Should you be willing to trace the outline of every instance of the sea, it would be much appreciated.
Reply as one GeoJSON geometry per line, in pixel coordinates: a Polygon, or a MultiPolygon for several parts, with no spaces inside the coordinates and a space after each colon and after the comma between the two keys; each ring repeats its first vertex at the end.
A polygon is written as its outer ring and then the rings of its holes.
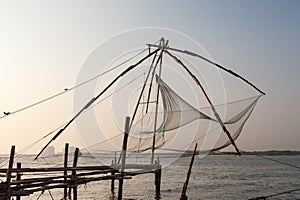
{"type": "MultiPolygon", "coordinates": [[[[186,195],[191,199],[249,199],[259,197],[267,197],[272,200],[277,199],[300,199],[300,190],[288,193],[287,191],[300,189],[300,169],[282,163],[286,163],[300,167],[300,156],[272,156],[266,157],[281,162],[281,163],[276,162],[252,155],[235,156],[229,155],[209,155],[202,157],[196,157],[193,165],[186,195]],[[285,193],[280,195],[278,193],[285,193]]],[[[124,179],[123,199],[131,200],[146,199],[155,199],[168,200],[179,199],[186,176],[191,157],[181,157],[174,159],[171,155],[160,158],[160,160],[167,159],[172,161],[162,167],[161,192],[160,198],[155,195],[154,174],[146,174],[135,176],[130,179],[124,179]]],[[[111,181],[100,181],[78,186],[78,199],[86,200],[95,199],[112,200],[117,199],[118,187],[118,180],[115,184],[116,186],[114,194],[110,191],[111,181]]],[[[24,162],[23,166],[62,166],[62,156],[41,158],[37,163],[32,162],[32,157],[28,156],[23,156],[15,159],[24,162]]],[[[23,200],[32,199],[62,199],[63,189],[55,189],[48,191],[38,192],[26,197],[22,197],[23,200]]],[[[100,164],[98,159],[81,156],[78,165],[89,165],[100,164]]]]}

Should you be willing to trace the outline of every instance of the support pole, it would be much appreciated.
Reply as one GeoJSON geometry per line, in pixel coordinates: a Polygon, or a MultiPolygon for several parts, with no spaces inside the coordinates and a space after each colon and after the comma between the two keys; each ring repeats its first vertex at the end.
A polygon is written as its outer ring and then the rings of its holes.
{"type": "MultiPolygon", "coordinates": [[[[193,52],[186,50],[182,50],[174,48],[169,47],[165,47],[166,51],[167,50],[178,52],[192,56],[197,57],[219,68],[242,80],[261,93],[261,94],[265,95],[265,92],[261,91],[260,89],[250,82],[240,75],[231,70],[226,68],[207,58],[193,52]]],[[[147,44],[149,48],[150,47],[159,47],[159,45],[151,44],[147,44]]]]}
{"type": "Polygon", "coordinates": [[[111,180],[111,193],[114,193],[115,185],[115,178],[113,177],[115,174],[115,172],[111,172],[111,174],[113,178],[111,180]]]}
{"type": "MultiPolygon", "coordinates": [[[[72,171],[72,175],[73,189],[73,200],[77,200],[77,181],[76,170],[73,169],[72,171]]],[[[73,167],[76,167],[77,165],[78,160],[79,150],[77,147],[75,150],[73,163],[73,167]]]]}
{"type": "Polygon", "coordinates": [[[166,53],[170,56],[179,64],[183,67],[192,78],[197,85],[199,86],[205,97],[210,105],[213,112],[216,118],[223,130],[225,132],[229,139],[231,143],[234,147],[238,155],[241,156],[241,154],[234,140],[230,134],[222,120],[209,97],[204,88],[201,84],[197,77],[181,62],[178,58],[170,53],[171,52],[166,51],[166,53]]]}
{"type": "MultiPolygon", "coordinates": [[[[145,89],[151,72],[153,70],[154,72],[162,55],[162,53],[161,51],[159,58],[156,60],[156,56],[158,56],[155,54],[152,61],[149,69],[145,80],[144,79],[144,83],[138,98],[138,100],[135,107],[132,117],[131,122],[129,126],[128,132],[129,132],[132,126],[136,116],[138,109],[140,105],[141,100],[145,89]],[[155,59],[156,61],[155,63],[155,59]]],[[[122,156],[122,151],[119,157],[118,162],[119,164],[120,162],[120,160],[122,156]]]]}
{"type": "MultiPolygon", "coordinates": [[[[20,181],[21,179],[21,175],[22,173],[21,172],[17,172],[16,179],[16,181],[20,181]]],[[[18,162],[17,165],[17,170],[20,170],[21,168],[21,163],[18,162]]],[[[21,200],[21,196],[19,195],[17,195],[16,198],[16,200],[21,200]]],[[[16,185],[19,186],[20,186],[20,184],[16,185]]]]}
{"type": "Polygon", "coordinates": [[[122,200],[123,184],[123,180],[125,167],[126,161],[126,156],[127,144],[129,131],[130,117],[127,116],[125,122],[125,128],[123,141],[122,150],[122,156],[121,169],[121,176],[119,180],[118,200],[122,200]]]}
{"type": "Polygon", "coordinates": [[[68,153],[69,145],[67,142],[65,145],[64,160],[64,169],[65,167],[64,174],[64,182],[66,185],[64,188],[64,199],[67,199],[68,193],[67,177],[68,174],[66,169],[68,166],[68,153]]]}
{"type": "Polygon", "coordinates": [[[46,148],[50,145],[52,141],[56,140],[57,137],[62,134],[73,121],[83,112],[87,109],[105,93],[110,87],[116,83],[118,79],[119,79],[132,70],[138,66],[154,54],[155,54],[160,50],[158,49],[157,49],[152,52],[144,57],[140,60],[123,71],[106,86],[97,96],[88,101],[86,105],[75,115],[69,121],[64,127],[60,129],[42,149],[37,155],[35,158],[36,161],[38,158],[46,148]]]}
{"type": "Polygon", "coordinates": [[[6,180],[7,184],[6,197],[6,200],[10,200],[11,196],[11,175],[13,166],[14,158],[15,150],[15,146],[12,146],[11,148],[10,157],[9,164],[7,172],[7,182],[6,180]]]}
{"type": "Polygon", "coordinates": [[[155,181],[156,195],[156,199],[160,199],[160,195],[161,183],[161,166],[158,160],[156,163],[155,161],[155,179],[154,183],[155,181]]]}
{"type": "Polygon", "coordinates": [[[154,155],[156,139],[156,132],[157,124],[158,114],[157,116],[158,108],[159,99],[160,81],[161,77],[162,63],[162,58],[164,50],[163,49],[165,48],[166,44],[164,38],[161,38],[160,44],[161,52],[160,60],[159,73],[159,78],[157,84],[156,102],[155,112],[154,125],[153,135],[152,148],[151,160],[151,164],[153,164],[154,160],[154,155]]]}
{"type": "MultiPolygon", "coordinates": [[[[111,193],[114,194],[115,184],[115,180],[114,175],[115,177],[115,173],[113,170],[111,173],[112,177],[111,182],[111,193]]],[[[115,152],[114,156],[114,160],[112,160],[112,167],[115,163],[116,165],[117,160],[116,155],[117,157],[117,152],[115,152]]]]}
{"type": "Polygon", "coordinates": [[[188,188],[189,179],[190,177],[193,164],[195,155],[197,150],[197,143],[196,143],[193,153],[190,163],[189,168],[187,174],[186,180],[183,186],[182,193],[180,199],[181,200],[186,200],[189,198],[186,196],[187,186],[188,188]]]}

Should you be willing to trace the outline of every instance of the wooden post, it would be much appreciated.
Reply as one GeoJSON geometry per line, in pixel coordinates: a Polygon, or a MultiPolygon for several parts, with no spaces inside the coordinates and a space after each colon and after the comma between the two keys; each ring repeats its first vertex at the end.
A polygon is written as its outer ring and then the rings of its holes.
{"type": "Polygon", "coordinates": [[[10,157],[9,164],[7,172],[7,182],[6,180],[7,184],[6,195],[6,200],[10,200],[11,196],[11,175],[13,166],[14,158],[15,151],[15,147],[14,144],[11,148],[10,157]]]}
{"type": "Polygon", "coordinates": [[[121,169],[121,176],[119,180],[118,196],[118,200],[122,200],[123,183],[124,169],[125,171],[126,158],[127,142],[128,138],[129,130],[130,117],[127,116],[125,122],[125,128],[123,141],[122,150],[122,156],[121,169]]]}
{"type": "MultiPolygon", "coordinates": [[[[115,186],[114,182],[115,184],[115,178],[114,177],[111,179],[111,192],[114,193],[115,186]]],[[[115,175],[115,172],[111,172],[111,175],[114,176],[115,175]]]]}
{"type": "MultiPolygon", "coordinates": [[[[73,191],[73,200],[77,200],[77,183],[76,170],[72,170],[72,175],[73,191]]],[[[76,167],[77,165],[78,160],[79,150],[77,147],[75,150],[73,163],[73,167],[76,167]]]]}
{"type": "Polygon", "coordinates": [[[152,165],[154,161],[154,155],[156,139],[156,130],[157,126],[158,114],[159,99],[160,83],[162,67],[163,52],[164,52],[162,48],[166,47],[165,46],[165,43],[164,38],[161,38],[160,42],[160,46],[162,50],[159,59],[160,61],[159,72],[157,84],[156,101],[155,113],[154,124],[153,137],[152,146],[151,163],[152,165]]]}
{"type": "Polygon", "coordinates": [[[68,165],[68,153],[69,145],[67,142],[65,145],[64,160],[64,169],[65,167],[64,174],[64,182],[66,185],[64,188],[64,199],[67,199],[68,193],[67,178],[67,171],[66,169],[68,165]]]}
{"type": "MultiPolygon", "coordinates": [[[[111,180],[111,193],[114,194],[115,184],[115,177],[114,179],[115,172],[113,172],[115,171],[111,172],[112,177],[113,176],[111,180]]],[[[115,163],[116,165],[116,151],[114,155],[114,160],[112,160],[112,167],[115,163]]]]}
{"type": "Polygon", "coordinates": [[[158,161],[156,162],[155,163],[155,179],[154,183],[155,181],[156,193],[156,199],[159,199],[160,197],[161,181],[161,164],[160,166],[159,161],[158,161]]]}
{"type": "Polygon", "coordinates": [[[186,200],[189,198],[186,195],[186,193],[188,185],[191,172],[193,163],[194,162],[194,158],[197,150],[197,143],[196,143],[193,153],[189,167],[187,174],[186,180],[183,186],[182,192],[180,200],[186,200]]]}
{"type": "MultiPolygon", "coordinates": [[[[22,173],[21,172],[17,172],[16,181],[20,181],[21,179],[21,175],[22,173]]],[[[17,169],[21,169],[21,163],[17,163],[17,169]]],[[[21,196],[19,195],[17,195],[16,198],[16,200],[21,200],[21,196]]],[[[19,186],[20,186],[20,184],[16,185],[19,186]]]]}

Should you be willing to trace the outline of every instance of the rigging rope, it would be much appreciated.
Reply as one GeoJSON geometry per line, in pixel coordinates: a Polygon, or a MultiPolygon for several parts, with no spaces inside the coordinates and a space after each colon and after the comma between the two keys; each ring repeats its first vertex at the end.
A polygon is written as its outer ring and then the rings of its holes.
{"type": "Polygon", "coordinates": [[[89,101],[87,103],[74,117],[70,119],[70,120],[63,128],[59,130],[56,134],[44,147],[38,154],[35,159],[37,159],[40,155],[50,144],[53,141],[60,135],[82,112],[87,109],[100,97],[120,78],[136,67],[144,61],[150,57],[158,51],[159,49],[156,50],[147,55],[136,63],[132,65],[119,74],[119,76],[118,76],[109,84],[95,97],[94,97],[89,101]]]}
{"type": "MultiPolygon", "coordinates": [[[[160,113],[162,120],[161,124],[156,131],[157,133],[164,132],[168,132],[167,135],[170,135],[169,131],[177,129],[184,126],[189,123],[195,120],[204,119],[213,122],[218,122],[207,115],[201,112],[202,108],[197,109],[192,106],[183,99],[162,80],[160,88],[162,97],[164,111],[160,113]]],[[[223,109],[222,106],[224,106],[228,112],[228,106],[234,106],[238,108],[238,112],[225,115],[229,119],[224,119],[224,123],[230,128],[232,133],[235,133],[232,136],[234,140],[240,135],[242,129],[252,112],[258,100],[262,95],[259,96],[242,99],[224,104],[217,105],[216,108],[223,109]],[[243,108],[240,104],[243,103],[243,108]]],[[[153,112],[148,112],[141,117],[134,125],[130,135],[135,136],[139,135],[139,138],[141,133],[145,136],[153,133],[153,112]],[[146,127],[140,125],[145,121],[146,127]],[[144,127],[141,131],[141,127],[144,127]]],[[[135,147],[128,147],[128,148],[137,152],[141,152],[147,150],[150,146],[148,138],[143,138],[143,143],[138,139],[137,144],[135,147]]],[[[230,145],[230,141],[228,140],[221,144],[215,145],[213,149],[208,149],[204,152],[211,151],[215,151],[226,147],[230,145]]],[[[197,141],[208,135],[220,127],[220,126],[211,131],[202,135],[197,137],[193,142],[197,141]]],[[[156,141],[162,143],[161,146],[165,143],[171,139],[169,137],[166,141],[163,136],[156,141]]],[[[130,143],[136,138],[131,138],[130,143]]],[[[204,109],[212,108],[210,107],[205,107],[204,109]]],[[[187,144],[185,147],[191,144],[187,144]]],[[[229,109],[229,111],[233,111],[229,109]]]]}
{"type": "Polygon", "coordinates": [[[234,147],[238,155],[240,155],[240,153],[238,148],[234,140],[227,129],[220,117],[214,106],[211,101],[203,87],[197,78],[178,58],[170,53],[171,52],[165,51],[169,56],[175,60],[175,62],[176,62],[182,66],[192,78],[195,82],[200,88],[210,105],[213,112],[216,118],[222,127],[223,131],[225,132],[229,139],[231,143],[234,147]]]}
{"type": "MultiPolygon", "coordinates": [[[[186,50],[181,50],[176,48],[166,47],[164,48],[167,50],[174,51],[186,54],[192,56],[197,57],[219,68],[229,73],[238,78],[239,78],[251,86],[262,94],[265,95],[265,93],[253,84],[243,77],[235,72],[229,69],[228,69],[221,65],[205,57],[190,51],[186,50]]],[[[158,47],[158,45],[152,44],[146,44],[150,47],[158,47]]]]}
{"type": "MultiPolygon", "coordinates": [[[[202,87],[199,81],[180,60],[165,49],[177,51],[172,48],[166,47],[163,51],[160,47],[151,53],[149,51],[149,54],[134,65],[132,65],[124,71],[117,77],[100,93],[89,101],[70,121],[56,129],[56,130],[60,129],[56,134],[46,145],[36,157],[36,160],[46,147],[53,141],[71,124],[73,120],[81,114],[85,112],[98,104],[99,102],[96,103],[96,100],[107,90],[121,77],[127,73],[155,53],[156,54],[160,50],[167,53],[191,75],[193,79],[201,88],[204,94],[207,98],[211,106],[210,107],[213,111],[216,117],[229,139],[223,146],[212,150],[217,150],[225,147],[231,144],[235,147],[237,152],[239,151],[235,144],[234,140],[238,137],[245,123],[249,117],[254,107],[255,103],[251,104],[236,116],[230,119],[232,121],[223,122],[214,107],[216,107],[210,101],[208,97],[202,87]],[[240,120],[240,119],[246,115],[246,120],[244,120],[241,127],[236,131],[232,137],[227,129],[224,124],[231,124],[236,122],[240,120]]],[[[107,73],[115,69],[133,58],[130,58],[122,63],[107,71],[88,80],[65,91],[59,93],[36,103],[24,108],[26,109],[33,106],[48,100],[71,90],[97,78],[105,73],[107,73]]],[[[164,101],[164,107],[169,107],[170,112],[174,113],[179,111],[173,109],[176,102],[174,101],[178,101],[181,103],[183,102],[189,104],[179,97],[175,96],[175,100],[171,89],[167,88],[165,94],[169,95],[170,102],[164,101]]],[[[208,62],[215,65],[220,68],[238,77],[245,81],[263,94],[265,94],[257,88],[246,80],[235,73],[201,56],[201,58],[208,62]]],[[[170,123],[170,121],[174,119],[169,118],[165,118],[164,123],[160,126],[158,131],[162,132],[166,131],[166,124],[170,123]]],[[[165,143],[164,136],[160,136],[154,141],[157,142],[161,139],[163,139],[162,144],[158,144],[156,148],[159,148],[165,143]]],[[[140,150],[141,144],[145,144],[146,140],[143,141],[139,140],[138,151],[140,150]]],[[[44,137],[38,140],[37,143],[48,136],[53,134],[54,130],[44,137]]],[[[151,90],[148,95],[147,103],[149,101],[151,90]]],[[[145,50],[134,56],[136,57],[148,49],[145,50]]],[[[197,110],[191,106],[190,111],[197,110]]],[[[210,120],[217,121],[213,119],[204,114],[210,120]]],[[[178,128],[185,124],[178,124],[178,128]]],[[[153,79],[155,70],[153,70],[153,74],[152,79],[153,79]]],[[[158,89],[160,90],[166,88],[163,87],[158,89]]],[[[163,112],[165,115],[170,113],[163,112]]],[[[196,53],[193,55],[199,57],[196,53]]],[[[190,55],[194,53],[188,52],[190,55]]],[[[31,148],[30,144],[27,148],[31,148]]],[[[202,135],[199,139],[204,137],[202,135]]],[[[178,112],[184,111],[183,109],[178,112]]],[[[157,62],[160,60],[158,58],[157,62]]],[[[149,90],[152,88],[150,86],[149,90]]],[[[154,57],[153,63],[155,59],[154,57]]],[[[109,97],[105,97],[104,99],[109,97]]],[[[19,109],[20,111],[23,109],[19,109]]],[[[147,108],[148,110],[148,103],[147,108]]]]}
{"type": "MultiPolygon", "coordinates": [[[[127,86],[131,84],[135,81],[142,77],[143,73],[140,74],[133,79],[128,82],[121,87],[105,97],[87,109],[82,113],[84,113],[90,110],[98,105],[102,102],[110,97],[114,94],[120,91],[126,87],[127,86]]],[[[38,142],[52,134],[59,129],[67,124],[67,122],[58,127],[53,130],[42,138],[37,141],[38,142]]]]}
{"type": "MultiPolygon", "coordinates": [[[[143,93],[146,87],[147,82],[149,78],[150,74],[153,69],[153,72],[156,68],[159,62],[162,58],[162,54],[163,52],[161,51],[156,61],[157,54],[158,50],[154,55],[154,56],[151,63],[150,68],[147,73],[146,79],[145,79],[143,84],[142,89],[138,98],[137,103],[134,110],[129,127],[129,133],[130,133],[136,116],[140,103],[142,96],[143,98],[143,93]]],[[[120,155],[118,161],[119,164],[122,155],[120,155]]],[[[129,141],[128,146],[130,145],[131,141],[129,141]]]]}
{"type": "Polygon", "coordinates": [[[246,152],[247,152],[247,154],[253,155],[258,157],[264,159],[278,163],[288,166],[298,169],[300,169],[300,166],[298,166],[284,162],[268,157],[259,155],[257,153],[253,152],[249,152],[242,150],[242,152],[241,150],[242,154],[246,152]]]}
{"type": "Polygon", "coordinates": [[[73,90],[86,84],[108,73],[118,68],[128,62],[135,58],[143,53],[149,49],[144,49],[144,50],[126,60],[112,68],[93,77],[85,81],[74,86],[70,88],[64,89],[64,91],[60,92],[41,100],[29,105],[11,112],[4,112],[4,115],[0,116],[0,119],[7,117],[20,112],[36,106],[43,103],[53,99],[62,95],[73,90]]]}
{"type": "MultiPolygon", "coordinates": [[[[35,141],[29,145],[25,147],[16,153],[15,157],[17,158],[21,156],[24,153],[37,144],[48,137],[48,136],[52,135],[55,131],[59,130],[59,129],[67,124],[67,122],[65,122],[65,123],[57,127],[39,139],[35,141]]],[[[137,80],[142,77],[143,73],[140,74],[125,84],[121,87],[116,90],[99,101],[90,107],[90,108],[83,112],[87,112],[89,110],[90,110],[98,105],[102,102],[110,97],[114,94],[120,91],[137,80]]],[[[8,157],[7,159],[0,162],[0,167],[2,167],[8,163],[8,157]]],[[[99,144],[111,139],[115,138],[113,137],[111,137],[104,141],[99,142],[99,144]]]]}

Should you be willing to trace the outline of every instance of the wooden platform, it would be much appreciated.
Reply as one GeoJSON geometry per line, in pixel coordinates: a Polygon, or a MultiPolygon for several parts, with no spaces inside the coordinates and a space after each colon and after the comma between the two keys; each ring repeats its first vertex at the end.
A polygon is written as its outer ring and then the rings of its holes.
{"type": "MultiPolygon", "coordinates": [[[[115,188],[114,180],[122,181],[124,179],[130,179],[134,176],[149,173],[155,173],[155,183],[157,195],[160,193],[161,166],[157,162],[154,164],[145,164],[141,165],[137,164],[125,164],[123,169],[121,164],[113,164],[110,166],[77,166],[77,163],[79,150],[76,148],[73,161],[73,167],[67,166],[68,160],[67,156],[69,152],[66,150],[64,158],[64,166],[60,167],[45,167],[23,168],[22,167],[21,163],[17,163],[17,167],[13,167],[15,149],[14,145],[11,150],[9,164],[8,168],[4,168],[0,169],[0,173],[2,177],[6,177],[6,181],[1,183],[0,184],[0,200],[4,199],[8,200],[15,196],[17,200],[21,199],[22,196],[27,196],[37,192],[48,190],[61,188],[63,191],[62,199],[72,198],[73,200],[77,200],[77,186],[91,182],[109,180],[111,181],[111,191],[113,192],[115,188]]],[[[65,147],[69,147],[67,143],[65,147]]],[[[119,192],[120,190],[120,184],[119,186],[119,192]]]]}

